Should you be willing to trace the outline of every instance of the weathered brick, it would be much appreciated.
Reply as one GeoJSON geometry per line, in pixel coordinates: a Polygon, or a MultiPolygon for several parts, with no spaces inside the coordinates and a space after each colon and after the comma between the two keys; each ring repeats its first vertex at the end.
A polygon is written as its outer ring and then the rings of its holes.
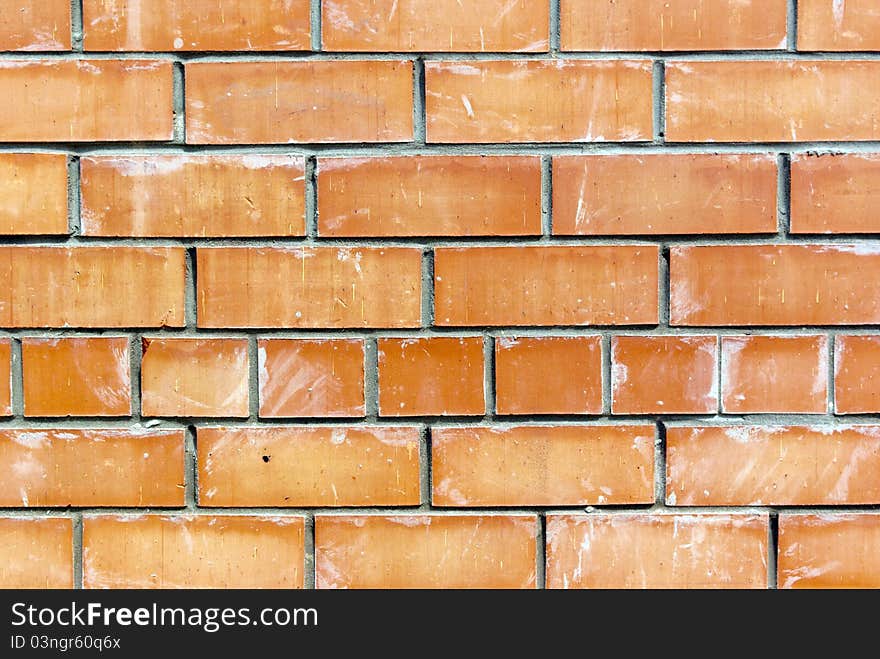
{"type": "Polygon", "coordinates": [[[63,517],[13,518],[0,518],[0,589],[73,589],[73,525],[71,519],[63,517]]]}
{"type": "Polygon", "coordinates": [[[659,251],[656,245],[622,245],[618,246],[580,246],[439,248],[435,250],[435,323],[440,326],[611,325],[655,324],[658,320],[658,267],[659,251]]]}
{"type": "Polygon", "coordinates": [[[529,515],[491,515],[469,516],[436,515],[360,516],[332,516],[320,515],[315,518],[316,588],[534,588],[536,583],[536,517],[529,515]]]}
{"type": "Polygon", "coordinates": [[[810,427],[776,426],[704,426],[700,427],[671,427],[667,429],[667,504],[688,506],[747,505],[855,505],[880,503],[880,426],[818,426],[810,427]]]}
{"type": "Polygon", "coordinates": [[[429,61],[425,62],[427,141],[441,143],[647,141],[652,140],[652,66],[648,60],[623,61],[551,60],[481,60],[464,62],[429,61]]]}
{"type": "Polygon", "coordinates": [[[419,473],[419,453],[420,435],[418,427],[387,427],[365,426],[355,427],[303,426],[261,427],[255,428],[199,428],[198,433],[199,500],[200,506],[389,506],[416,505],[420,504],[419,473]]]}
{"type": "Polygon", "coordinates": [[[557,235],[626,235],[775,233],[777,229],[776,208],[777,186],[776,157],[769,154],[737,154],[725,155],[703,154],[675,154],[641,155],[566,156],[553,158],[553,233],[557,235]]]}
{"type": "Polygon", "coordinates": [[[338,248],[297,247],[293,248],[201,248],[197,250],[198,288],[198,325],[203,328],[258,327],[328,328],[363,327],[418,327],[421,320],[421,249],[404,247],[374,248],[370,247],[338,248]]]}
{"type": "Polygon", "coordinates": [[[22,355],[24,410],[25,416],[129,416],[131,412],[131,376],[128,337],[99,337],[46,339],[26,337],[22,339],[22,355]]]}
{"type": "Polygon", "coordinates": [[[71,46],[71,4],[69,0],[7,0],[0,15],[0,51],[56,51],[69,50],[71,46]]]}
{"type": "Polygon", "coordinates": [[[288,143],[303,142],[404,142],[413,138],[413,107],[412,64],[408,61],[347,61],[194,62],[186,64],[186,140],[192,144],[288,143]]]}
{"type": "Polygon", "coordinates": [[[699,514],[687,515],[628,513],[624,514],[552,515],[547,517],[547,588],[597,588],[601,589],[644,588],[714,589],[721,588],[767,588],[769,520],[767,515],[737,515],[699,514]]]}
{"type": "Polygon", "coordinates": [[[11,416],[12,412],[11,397],[12,380],[11,373],[11,341],[8,339],[0,339],[0,417],[5,416],[11,416]]]}
{"type": "Polygon", "coordinates": [[[302,588],[304,568],[304,523],[302,517],[199,516],[88,516],[83,520],[83,588],[208,588],[223,589],[246,588],[302,588]]]}
{"type": "Polygon", "coordinates": [[[57,153],[0,153],[0,235],[62,235],[68,233],[67,200],[67,156],[57,153]]]}
{"type": "Polygon", "coordinates": [[[816,51],[873,51],[880,50],[880,13],[874,0],[799,0],[797,7],[798,34],[797,45],[799,50],[816,51]]]}
{"type": "Polygon", "coordinates": [[[184,326],[184,301],[185,253],[183,248],[146,248],[122,246],[104,247],[49,247],[3,246],[0,250],[0,325],[7,327],[178,327],[184,326]]]}
{"type": "Polygon", "coordinates": [[[876,154],[858,154],[828,155],[795,154],[791,156],[791,232],[799,234],[810,233],[822,234],[845,233],[880,233],[880,223],[875,210],[880,201],[880,157],[876,154]]]}
{"type": "Polygon", "coordinates": [[[318,165],[318,230],[322,237],[469,236],[541,235],[541,163],[537,156],[402,156],[377,158],[320,158],[318,165]]]}
{"type": "Polygon", "coordinates": [[[440,506],[535,506],[600,504],[607,505],[653,503],[654,445],[654,426],[564,426],[475,427],[445,427],[432,429],[433,504],[440,506]]]}
{"type": "Polygon", "coordinates": [[[84,48],[88,51],[221,51],[236,50],[259,51],[310,50],[310,0],[188,0],[83,0],[84,48]]]}
{"type": "Polygon", "coordinates": [[[184,502],[184,436],[182,431],[100,429],[86,430],[68,429],[0,429],[0,467],[5,475],[0,485],[0,507],[105,507],[183,506],[184,502]]]}
{"type": "Polygon", "coordinates": [[[167,141],[172,138],[172,65],[170,61],[156,60],[51,60],[5,60],[0,63],[0,95],[7,101],[0,106],[0,142],[167,141]]]}
{"type": "Polygon", "coordinates": [[[305,192],[304,161],[301,157],[266,155],[191,156],[187,155],[153,156],[126,155],[88,157],[81,160],[82,214],[82,234],[95,236],[176,237],[243,237],[304,235],[305,192]]]}
{"type": "Polygon", "coordinates": [[[880,411],[880,336],[864,335],[847,336],[841,334],[835,338],[835,366],[834,386],[835,413],[840,414],[869,413],[880,411]]]}

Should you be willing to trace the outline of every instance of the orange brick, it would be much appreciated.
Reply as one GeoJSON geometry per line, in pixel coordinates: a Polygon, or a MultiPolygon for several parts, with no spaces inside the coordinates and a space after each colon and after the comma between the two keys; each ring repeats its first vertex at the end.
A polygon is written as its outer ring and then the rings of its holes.
{"type": "Polygon", "coordinates": [[[654,324],[658,322],[658,267],[659,251],[656,245],[622,245],[618,246],[586,246],[439,248],[435,250],[435,323],[441,326],[516,326],[654,324]]]}
{"type": "Polygon", "coordinates": [[[873,51],[880,50],[880,13],[874,0],[836,0],[832,2],[825,0],[799,0],[797,7],[798,32],[797,45],[799,50],[816,51],[873,51]]]}
{"type": "Polygon", "coordinates": [[[269,339],[258,341],[260,417],[362,417],[365,413],[364,382],[364,342],[360,339],[315,340],[299,339],[269,339]]]}
{"type": "Polygon", "coordinates": [[[736,414],[767,413],[823,413],[827,412],[828,378],[828,339],[824,336],[726,336],[721,338],[722,354],[721,388],[723,412],[736,414]]]}
{"type": "Polygon", "coordinates": [[[60,235],[68,233],[67,205],[67,156],[59,153],[0,153],[0,235],[60,235]]]}
{"type": "Polygon", "coordinates": [[[73,531],[71,519],[58,517],[38,518],[0,518],[0,589],[73,589],[73,531]]]}
{"type": "Polygon", "coordinates": [[[141,377],[142,413],[146,416],[194,416],[247,417],[249,404],[247,339],[176,339],[144,338],[141,377]]]}
{"type": "Polygon", "coordinates": [[[46,247],[0,246],[0,327],[182,327],[184,323],[184,252],[183,248],[87,247],[46,247]]]}
{"type": "Polygon", "coordinates": [[[880,100],[880,61],[794,61],[750,60],[746,61],[702,61],[668,62],[666,66],[666,139],[675,142],[787,142],[837,140],[858,141],[880,139],[880,128],[875,109],[880,100]]]}
{"type": "Polygon", "coordinates": [[[54,51],[69,50],[71,46],[71,4],[69,0],[7,0],[0,15],[0,51],[54,51]]]}
{"type": "Polygon", "coordinates": [[[0,95],[7,101],[0,106],[0,139],[10,142],[151,141],[166,141],[172,139],[172,62],[159,60],[7,60],[0,62],[0,95]]]}
{"type": "Polygon", "coordinates": [[[553,159],[553,233],[559,235],[635,235],[731,233],[773,233],[777,231],[776,208],[777,185],[776,158],[769,154],[673,154],[643,155],[634,155],[557,157],[553,159]]]}
{"type": "Polygon", "coordinates": [[[194,144],[281,143],[310,142],[405,142],[413,138],[413,95],[412,64],[408,61],[346,61],[199,62],[186,64],[186,121],[187,141],[194,144]]]}
{"type": "Polygon", "coordinates": [[[880,516],[873,514],[782,514],[779,519],[779,549],[778,580],[780,588],[840,589],[849,588],[876,589],[880,587],[880,516]]]}
{"type": "Polygon", "coordinates": [[[805,155],[794,154],[791,158],[791,233],[880,233],[880,222],[875,211],[880,201],[880,158],[877,154],[805,155]]]}
{"type": "Polygon", "coordinates": [[[457,0],[437,0],[427,3],[416,0],[325,0],[322,4],[322,33],[323,49],[331,51],[390,52],[544,52],[548,51],[549,15],[548,6],[524,0],[477,0],[462,4],[457,0]]]}
{"type": "Polygon", "coordinates": [[[9,507],[182,506],[184,502],[184,438],[182,430],[157,431],[106,429],[86,430],[70,428],[66,429],[0,429],[0,465],[5,476],[0,485],[0,506],[9,507]]]}
{"type": "Polygon", "coordinates": [[[485,413],[483,337],[429,337],[400,339],[394,338],[378,339],[379,415],[384,416],[461,415],[480,415],[485,413]]]}
{"type": "Polygon", "coordinates": [[[786,45],[786,0],[716,0],[707,3],[702,0],[562,0],[560,11],[562,49],[569,51],[683,51],[748,49],[753,50],[784,49],[786,45]]]}
{"type": "Polygon", "coordinates": [[[84,48],[88,51],[227,51],[232,50],[259,51],[310,50],[309,0],[185,0],[83,0],[84,48]]]}
{"type": "Polygon", "coordinates": [[[495,370],[496,406],[498,414],[599,414],[602,410],[602,379],[601,336],[498,337],[495,341],[495,370]]]}
{"type": "Polygon", "coordinates": [[[373,248],[369,247],[327,248],[296,247],[292,248],[201,248],[197,250],[198,272],[198,327],[284,327],[303,328],[386,327],[390,328],[417,327],[421,321],[421,249],[402,247],[373,248]]]}
{"type": "Polygon", "coordinates": [[[786,244],[782,245],[724,245],[673,247],[670,252],[671,303],[670,308],[670,324],[691,326],[782,325],[786,326],[817,325],[874,324],[880,321],[880,279],[874,275],[880,272],[880,251],[872,246],[836,244],[786,244]]]}
{"type": "Polygon", "coordinates": [[[12,416],[11,395],[11,341],[8,339],[0,339],[0,416],[12,416]]]}
{"type": "Polygon", "coordinates": [[[631,514],[552,515],[547,518],[547,588],[666,589],[767,588],[769,520],[767,515],[730,515],[708,514],[682,515],[637,513],[631,514]]]}
{"type": "Polygon", "coordinates": [[[316,573],[316,588],[446,588],[534,588],[536,583],[536,517],[529,515],[504,516],[498,515],[464,516],[441,515],[359,516],[320,516],[315,517],[316,573]]]}
{"type": "Polygon", "coordinates": [[[762,426],[707,426],[703,427],[670,427],[667,431],[667,504],[690,506],[741,505],[855,505],[880,503],[880,426],[818,426],[814,427],[762,426]]]}
{"type": "Polygon", "coordinates": [[[108,516],[86,516],[83,523],[83,588],[213,588],[222,589],[245,588],[302,588],[304,567],[304,523],[302,517],[198,516],[108,516]]]}
{"type": "Polygon", "coordinates": [[[304,426],[266,427],[254,428],[199,428],[198,435],[200,506],[388,506],[420,505],[419,451],[420,433],[417,427],[359,427],[304,426]]]}
{"type": "Polygon", "coordinates": [[[616,336],[611,339],[611,366],[612,413],[617,414],[688,414],[717,412],[718,406],[717,379],[717,341],[715,336],[616,336]]]}
{"type": "Polygon", "coordinates": [[[128,337],[109,337],[44,339],[22,338],[22,362],[24,386],[24,412],[26,416],[127,416],[131,414],[131,378],[128,337]]]}
{"type": "Polygon", "coordinates": [[[652,140],[652,67],[650,61],[524,60],[481,61],[461,62],[425,61],[427,141],[440,143],[647,141],[652,140]]]}
{"type": "Polygon", "coordinates": [[[319,234],[331,237],[468,236],[541,235],[541,158],[524,156],[404,156],[381,158],[320,158],[318,166],[318,212],[319,234]]]}
{"type": "Polygon", "coordinates": [[[188,237],[280,236],[304,235],[305,191],[303,158],[283,155],[230,155],[214,156],[162,155],[89,157],[81,159],[82,212],[82,231],[85,236],[188,237]]]}
{"type": "Polygon", "coordinates": [[[653,426],[565,426],[475,427],[446,427],[432,429],[433,504],[439,506],[538,506],[598,504],[605,505],[653,503],[654,443],[655,430],[653,426]]]}
{"type": "Polygon", "coordinates": [[[835,338],[835,413],[840,414],[867,413],[880,411],[880,336],[846,336],[840,335],[835,338]]]}

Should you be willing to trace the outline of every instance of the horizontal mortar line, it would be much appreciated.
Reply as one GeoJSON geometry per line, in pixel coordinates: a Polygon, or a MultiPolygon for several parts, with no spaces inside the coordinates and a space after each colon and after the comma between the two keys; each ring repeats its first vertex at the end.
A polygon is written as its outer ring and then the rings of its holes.
{"type": "Polygon", "coordinates": [[[648,427],[659,422],[668,427],[688,427],[692,426],[731,427],[740,425],[761,426],[813,426],[821,428],[838,427],[871,426],[880,424],[880,414],[857,414],[839,415],[777,412],[745,414],[705,413],[660,415],[656,414],[564,414],[441,416],[379,417],[375,420],[357,417],[263,417],[253,420],[242,417],[144,417],[140,425],[127,418],[117,419],[102,416],[78,417],[35,417],[7,418],[0,422],[0,430],[8,431],[87,430],[130,430],[135,434],[147,434],[151,432],[184,430],[193,424],[197,429],[224,428],[236,429],[261,428],[284,428],[297,429],[322,427],[369,428],[427,427],[434,429],[470,427],[501,429],[556,426],[612,427],[620,425],[635,425],[648,427]],[[158,420],[157,425],[143,425],[158,420]]]}
{"type": "Polygon", "coordinates": [[[154,155],[287,155],[305,158],[311,156],[320,158],[381,157],[426,155],[464,156],[468,155],[541,156],[688,154],[712,155],[729,154],[761,154],[772,156],[789,153],[800,154],[834,155],[880,153],[880,140],[847,141],[843,140],[788,142],[759,141],[751,142],[665,142],[661,144],[649,141],[631,142],[608,141],[598,142],[460,142],[430,142],[423,144],[412,141],[398,142],[350,142],[318,143],[310,142],[288,143],[182,144],[169,141],[145,142],[119,140],[103,142],[24,141],[0,141],[0,153],[61,153],[80,156],[123,156],[140,157],[154,155]]]}
{"type": "Polygon", "coordinates": [[[818,51],[777,49],[735,49],[731,50],[623,50],[607,51],[585,50],[561,50],[557,53],[552,52],[492,51],[477,52],[459,51],[455,52],[433,51],[332,51],[294,50],[230,51],[185,51],[181,50],[141,51],[134,50],[118,51],[5,51],[0,54],[0,61],[45,60],[57,61],[96,60],[141,60],[146,59],[180,61],[186,63],[200,62],[217,63],[247,62],[370,61],[413,61],[419,57],[429,61],[450,61],[455,62],[486,61],[600,61],[661,59],[674,61],[880,61],[880,52],[870,50],[818,51]]]}
{"type": "Polygon", "coordinates": [[[176,338],[245,339],[255,335],[260,339],[304,339],[315,340],[348,339],[456,337],[481,337],[488,333],[499,338],[554,336],[666,336],[718,335],[722,336],[765,335],[793,336],[830,334],[835,335],[877,335],[880,331],[880,324],[832,326],[776,326],[748,325],[723,327],[651,326],[626,325],[612,326],[603,325],[559,326],[435,326],[428,328],[376,328],[372,329],[328,328],[300,329],[292,328],[200,328],[91,328],[87,327],[43,328],[0,328],[0,338],[66,338],[144,336],[148,338],[176,338]]]}
{"type": "Polygon", "coordinates": [[[436,515],[440,516],[523,515],[574,515],[681,514],[685,515],[714,514],[741,514],[760,515],[773,513],[784,514],[820,514],[834,517],[857,514],[880,514],[880,504],[851,505],[789,505],[773,506],[765,505],[674,506],[651,504],[591,505],[587,504],[575,504],[568,506],[557,505],[540,506],[517,505],[513,506],[435,507],[400,506],[304,507],[200,507],[192,508],[170,507],[102,507],[98,506],[80,507],[34,507],[26,508],[0,507],[0,517],[15,518],[55,517],[63,518],[78,514],[89,516],[122,515],[133,517],[148,515],[177,516],[208,516],[221,515],[251,517],[297,516],[306,515],[351,516],[373,515],[378,516],[415,516],[436,515]]]}
{"type": "Polygon", "coordinates": [[[781,239],[777,232],[762,234],[721,234],[701,235],[693,234],[671,235],[666,234],[626,236],[590,235],[579,236],[557,235],[548,238],[541,235],[525,236],[501,236],[350,238],[335,238],[292,236],[286,239],[270,238],[155,238],[133,237],[119,238],[63,234],[56,237],[38,236],[0,236],[0,246],[28,248],[50,247],[55,248],[80,247],[110,248],[133,247],[145,249],[192,248],[208,250],[224,248],[276,249],[294,251],[324,247],[343,249],[431,248],[450,249],[484,248],[615,247],[662,247],[663,243],[674,243],[671,247],[709,246],[714,247],[809,245],[819,246],[860,246],[880,249],[880,234],[797,234],[781,239]]]}

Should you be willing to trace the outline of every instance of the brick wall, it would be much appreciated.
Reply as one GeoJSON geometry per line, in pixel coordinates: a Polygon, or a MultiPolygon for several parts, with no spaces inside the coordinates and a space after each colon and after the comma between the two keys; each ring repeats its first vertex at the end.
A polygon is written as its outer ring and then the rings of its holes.
{"type": "Polygon", "coordinates": [[[0,585],[35,587],[779,587],[880,586],[880,242],[880,15],[873,0],[249,0],[2,0],[0,9],[0,380],[0,585]]]}

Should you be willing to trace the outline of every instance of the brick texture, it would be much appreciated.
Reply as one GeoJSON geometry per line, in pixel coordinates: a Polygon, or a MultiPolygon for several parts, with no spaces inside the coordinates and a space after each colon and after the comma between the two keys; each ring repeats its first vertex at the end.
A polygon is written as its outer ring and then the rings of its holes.
{"type": "Polygon", "coordinates": [[[393,588],[879,588],[880,386],[880,12],[876,0],[187,0],[0,0],[0,419],[0,587],[393,588]]]}

